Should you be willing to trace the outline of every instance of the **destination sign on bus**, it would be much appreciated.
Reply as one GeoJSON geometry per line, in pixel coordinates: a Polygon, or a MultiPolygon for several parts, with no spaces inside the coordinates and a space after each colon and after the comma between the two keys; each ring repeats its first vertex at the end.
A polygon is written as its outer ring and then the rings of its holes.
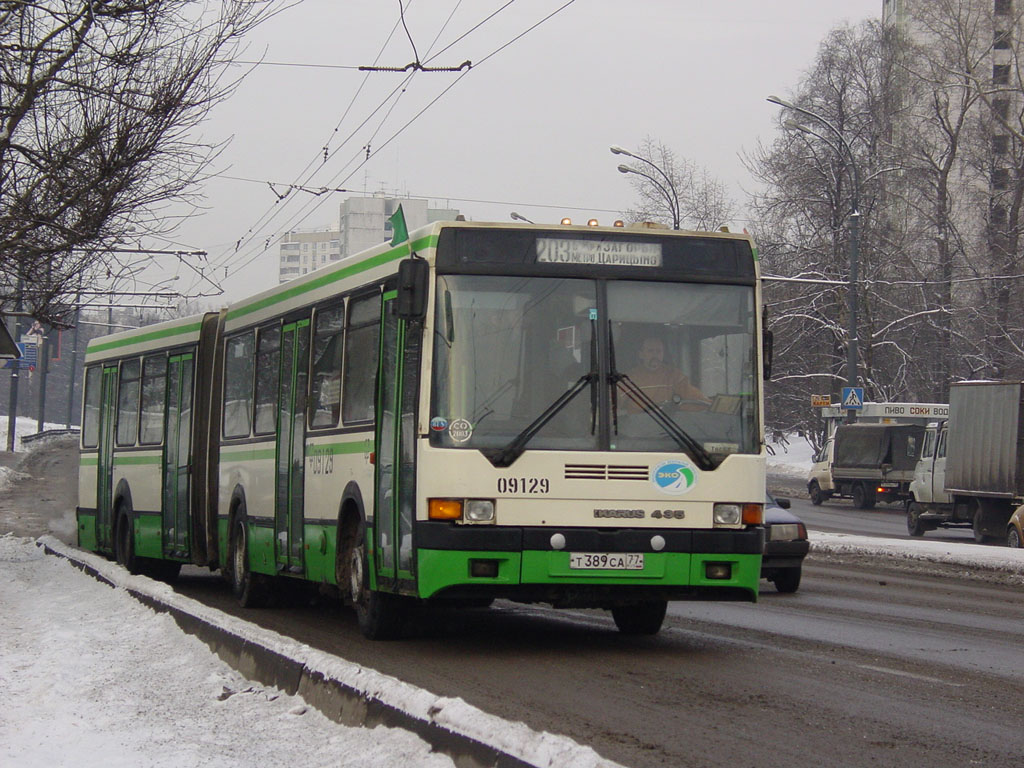
{"type": "Polygon", "coordinates": [[[536,242],[537,262],[544,263],[637,267],[662,267],[662,249],[659,243],[629,241],[605,241],[585,239],[551,238],[538,238],[536,242]]]}

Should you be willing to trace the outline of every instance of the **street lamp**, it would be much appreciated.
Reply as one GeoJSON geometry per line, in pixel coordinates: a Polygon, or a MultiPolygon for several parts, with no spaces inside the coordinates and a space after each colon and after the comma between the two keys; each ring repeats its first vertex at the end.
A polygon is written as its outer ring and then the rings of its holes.
{"type": "Polygon", "coordinates": [[[527,223],[533,224],[536,223],[514,211],[510,213],[510,218],[515,221],[521,221],[527,223]]]}
{"type": "MultiPolygon", "coordinates": [[[[827,128],[839,141],[838,147],[830,142],[826,142],[841,156],[839,149],[845,150],[852,176],[851,209],[849,216],[850,241],[849,250],[849,272],[848,295],[849,319],[847,377],[849,387],[856,387],[858,380],[858,304],[856,291],[859,269],[859,224],[860,216],[859,207],[860,175],[853,151],[842,131],[826,118],[816,113],[775,96],[769,96],[766,101],[802,114],[815,120],[827,128]]],[[[783,125],[816,135],[804,127],[787,122],[783,125]]]]}
{"type": "Polygon", "coordinates": [[[664,180],[665,185],[659,182],[656,178],[645,172],[634,167],[623,164],[618,165],[617,169],[620,173],[627,174],[632,173],[644,177],[656,187],[665,199],[672,216],[674,230],[680,230],[681,209],[678,193],[670,176],[659,166],[646,158],[640,156],[618,145],[614,145],[609,148],[612,154],[626,156],[650,166],[664,180]]]}

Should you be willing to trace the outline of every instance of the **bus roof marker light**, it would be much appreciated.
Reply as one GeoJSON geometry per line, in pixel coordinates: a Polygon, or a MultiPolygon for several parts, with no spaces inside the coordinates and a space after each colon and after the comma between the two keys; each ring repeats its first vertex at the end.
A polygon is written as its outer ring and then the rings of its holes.
{"type": "Polygon", "coordinates": [[[587,225],[593,227],[599,226],[599,222],[597,218],[592,218],[588,220],[587,225]]]}
{"type": "Polygon", "coordinates": [[[572,225],[572,221],[570,217],[565,217],[561,219],[561,224],[567,226],[572,225]]]}

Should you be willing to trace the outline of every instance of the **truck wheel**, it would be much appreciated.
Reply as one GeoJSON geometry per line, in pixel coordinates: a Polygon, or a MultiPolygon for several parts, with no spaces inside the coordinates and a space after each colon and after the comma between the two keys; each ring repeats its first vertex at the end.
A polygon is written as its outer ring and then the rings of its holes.
{"type": "Polygon", "coordinates": [[[809,488],[809,494],[811,503],[816,506],[820,506],[824,500],[824,496],[817,481],[815,480],[810,483],[809,488]]]}
{"type": "Polygon", "coordinates": [[[992,537],[985,533],[983,528],[984,524],[984,516],[981,504],[976,502],[975,505],[975,511],[972,522],[972,528],[975,542],[980,544],[988,542],[992,537]]]}
{"type": "Polygon", "coordinates": [[[874,495],[868,492],[863,483],[857,483],[853,486],[852,493],[853,503],[856,508],[861,509],[870,509],[874,507],[876,501],[874,495]]]}
{"type": "Polygon", "coordinates": [[[929,528],[926,525],[920,518],[922,511],[922,506],[917,502],[912,502],[908,505],[907,516],[907,527],[909,535],[913,537],[922,537],[929,528]]]}

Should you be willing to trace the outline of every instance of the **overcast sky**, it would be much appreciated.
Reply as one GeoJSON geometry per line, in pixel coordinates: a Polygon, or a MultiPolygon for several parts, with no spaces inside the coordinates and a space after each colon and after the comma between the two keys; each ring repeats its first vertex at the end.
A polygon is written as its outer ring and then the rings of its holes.
{"type": "MultiPolygon", "coordinates": [[[[222,175],[204,185],[206,214],[189,218],[171,244],[152,242],[150,246],[207,250],[209,272],[233,300],[276,283],[276,238],[290,229],[335,226],[342,192],[316,196],[295,190],[279,203],[268,182],[283,194],[289,184],[426,197],[438,206],[459,208],[469,219],[508,221],[511,210],[539,222],[595,216],[605,224],[633,204],[632,188],[608,148],[612,143],[634,149],[647,135],[702,165],[729,185],[741,206],[751,183],[738,155],[771,138],[774,108],[764,97],[790,94],[830,28],[880,15],[882,0],[733,0],[727,3],[697,0],[577,0],[558,12],[567,0],[409,0],[405,20],[420,60],[433,67],[454,67],[471,60],[473,69],[449,73],[369,73],[357,71],[359,65],[404,66],[417,59],[399,20],[399,0],[304,0],[258,29],[242,58],[268,62],[252,69],[234,96],[219,108],[205,126],[205,140],[233,139],[216,164],[222,175]],[[493,18],[457,40],[506,4],[493,18]]],[[[183,271],[180,288],[194,281],[183,271]]]]}

